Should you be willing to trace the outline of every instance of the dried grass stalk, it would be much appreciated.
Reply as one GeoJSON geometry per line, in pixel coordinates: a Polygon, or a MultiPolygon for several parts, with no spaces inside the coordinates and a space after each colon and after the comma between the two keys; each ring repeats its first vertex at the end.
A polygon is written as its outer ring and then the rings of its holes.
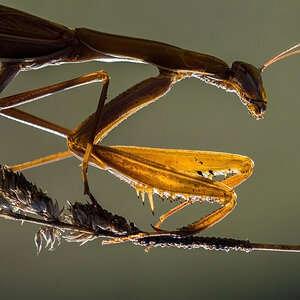
{"type": "Polygon", "coordinates": [[[124,238],[135,245],[146,247],[173,247],[187,249],[195,249],[202,248],[208,250],[219,250],[228,251],[232,250],[249,252],[255,250],[260,250],[292,252],[300,252],[300,246],[268,244],[252,243],[246,240],[241,240],[225,238],[186,236],[180,236],[164,232],[150,233],[143,232],[132,223],[121,216],[115,215],[102,208],[99,204],[84,204],[77,202],[73,204],[67,202],[67,210],[64,207],[60,208],[58,202],[53,200],[45,193],[35,185],[27,181],[23,174],[19,173],[15,173],[5,168],[0,166],[0,216],[7,219],[37,224],[41,226],[35,236],[35,243],[39,254],[44,241],[49,250],[53,250],[55,245],[59,245],[62,239],[71,242],[78,242],[82,244],[100,237],[109,238],[114,238],[115,242],[119,240],[124,242],[124,238]]]}

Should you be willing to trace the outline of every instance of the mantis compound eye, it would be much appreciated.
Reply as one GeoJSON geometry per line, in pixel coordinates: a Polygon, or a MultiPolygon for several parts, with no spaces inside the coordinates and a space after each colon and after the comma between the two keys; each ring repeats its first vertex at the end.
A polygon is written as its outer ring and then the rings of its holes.
{"type": "Polygon", "coordinates": [[[266,93],[264,89],[261,74],[261,70],[250,64],[241,61],[237,61],[232,64],[231,73],[232,79],[236,86],[236,90],[241,100],[247,107],[252,116],[258,119],[263,118],[264,113],[266,109],[267,101],[266,93]]]}

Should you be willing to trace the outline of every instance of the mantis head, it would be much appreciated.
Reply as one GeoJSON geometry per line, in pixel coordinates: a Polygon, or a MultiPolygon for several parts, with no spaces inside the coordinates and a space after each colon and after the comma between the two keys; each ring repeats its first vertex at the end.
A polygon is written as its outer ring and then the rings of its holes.
{"type": "Polygon", "coordinates": [[[263,86],[262,78],[261,74],[261,70],[253,65],[241,61],[237,61],[232,64],[230,71],[234,87],[242,102],[242,103],[246,105],[249,111],[254,118],[259,119],[263,118],[264,113],[266,109],[267,102],[267,98],[265,90],[263,86]]]}
{"type": "Polygon", "coordinates": [[[263,118],[267,103],[267,98],[265,90],[263,86],[262,78],[261,73],[269,66],[275,62],[282,59],[300,52],[300,50],[290,51],[299,47],[300,44],[298,44],[282,52],[267,62],[260,68],[258,68],[253,65],[243,62],[239,61],[233,62],[230,71],[230,75],[232,82],[233,87],[241,99],[242,103],[246,105],[249,111],[254,118],[259,119],[263,118]]]}

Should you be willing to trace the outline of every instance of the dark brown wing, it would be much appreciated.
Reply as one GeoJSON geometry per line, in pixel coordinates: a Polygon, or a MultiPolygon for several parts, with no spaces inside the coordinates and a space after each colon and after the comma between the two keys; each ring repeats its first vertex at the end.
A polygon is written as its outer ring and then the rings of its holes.
{"type": "Polygon", "coordinates": [[[61,52],[72,45],[74,38],[73,30],[66,27],[43,19],[14,9],[0,5],[0,60],[9,62],[18,61],[26,59],[36,59],[48,56],[55,56],[56,52],[61,52]]]}

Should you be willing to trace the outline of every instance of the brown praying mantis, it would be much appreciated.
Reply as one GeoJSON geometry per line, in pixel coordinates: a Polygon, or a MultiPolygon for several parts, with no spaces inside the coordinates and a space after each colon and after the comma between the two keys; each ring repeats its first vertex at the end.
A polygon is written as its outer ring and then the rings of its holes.
{"type": "Polygon", "coordinates": [[[250,158],[235,154],[198,151],[160,149],[137,147],[96,145],[114,128],[128,117],[143,107],[157,100],[169,91],[176,82],[188,77],[195,77],[231,92],[236,92],[251,114],[257,119],[262,118],[266,109],[267,99],[260,73],[273,62],[299,52],[299,50],[292,51],[297,45],[283,52],[259,68],[247,63],[238,61],[233,63],[231,67],[216,57],[183,49],[159,42],[107,34],[83,28],[71,29],[7,7],[0,6],[0,59],[2,63],[0,77],[0,92],[20,71],[35,69],[50,65],[93,60],[108,61],[123,61],[142,62],[152,64],[158,68],[160,75],[142,81],[104,105],[110,77],[105,71],[101,71],[43,88],[0,99],[1,115],[6,116],[67,138],[68,151],[17,166],[11,168],[19,170],[75,155],[83,161],[82,170],[86,192],[93,199],[88,187],[86,174],[88,164],[107,170],[132,185],[143,198],[147,192],[152,212],[154,208],[152,194],[156,193],[163,197],[174,199],[184,199],[182,203],[161,217],[155,228],[160,233],[170,233],[158,229],[167,217],[186,206],[197,201],[219,202],[221,208],[196,222],[171,232],[175,234],[194,234],[215,224],[231,212],[236,203],[236,195],[233,189],[252,174],[253,164],[250,158]],[[97,81],[103,81],[103,87],[96,113],[89,117],[72,131],[19,110],[14,107],[66,89],[97,81]],[[219,182],[212,180],[213,175],[223,175],[224,179],[219,182]]]}

